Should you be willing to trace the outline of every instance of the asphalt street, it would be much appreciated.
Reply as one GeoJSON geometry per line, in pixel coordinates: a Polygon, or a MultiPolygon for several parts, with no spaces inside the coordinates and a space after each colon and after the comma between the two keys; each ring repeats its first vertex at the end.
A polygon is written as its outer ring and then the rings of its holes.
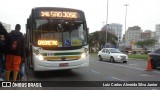
{"type": "MultiPolygon", "coordinates": [[[[147,61],[143,60],[130,60],[126,63],[112,63],[104,61],[98,61],[98,57],[95,55],[91,54],[90,57],[90,66],[86,68],[74,69],[70,70],[52,71],[40,72],[35,74],[31,69],[26,68],[26,74],[24,80],[25,81],[160,81],[160,71],[158,70],[153,70],[150,72],[146,71],[147,63],[147,61]]],[[[135,90],[135,88],[138,90],[160,90],[159,87],[134,87],[136,88],[130,87],[48,87],[44,88],[30,88],[30,90],[36,90],[34,89],[43,90],[63,90],[61,89],[69,90],[73,89],[74,90],[114,90],[135,90]]],[[[17,89],[15,90],[21,89],[21,90],[24,88],[16,88],[17,89]]],[[[3,88],[3,90],[7,89],[8,88],[3,88]]],[[[14,90],[15,88],[9,89],[12,90],[12,89],[14,90]]],[[[25,90],[25,87],[24,89],[25,90]]]]}

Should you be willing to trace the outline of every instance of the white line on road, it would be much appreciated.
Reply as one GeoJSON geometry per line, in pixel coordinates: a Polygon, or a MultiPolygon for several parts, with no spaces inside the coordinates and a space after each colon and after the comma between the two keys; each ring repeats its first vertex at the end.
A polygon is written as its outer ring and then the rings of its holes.
{"type": "MultiPolygon", "coordinates": [[[[125,67],[134,69],[144,71],[147,69],[138,68],[138,67],[129,66],[121,65],[113,63],[110,63],[106,62],[106,64],[108,64],[112,65],[125,67]]],[[[154,71],[156,70],[152,71],[152,72],[159,73],[160,75],[160,72],[158,71],[154,71]]],[[[101,61],[96,61],[99,62],[101,61]]]]}
{"type": "Polygon", "coordinates": [[[155,72],[160,74],[160,72],[158,71],[152,71],[155,72]]]}
{"type": "Polygon", "coordinates": [[[159,90],[157,89],[150,89],[153,90],[159,90]]]}
{"type": "Polygon", "coordinates": [[[106,80],[112,81],[113,79],[117,81],[117,80],[120,81],[127,81],[122,79],[115,77],[108,76],[104,78],[108,79],[106,80]]]}
{"type": "Polygon", "coordinates": [[[112,78],[119,81],[126,81],[115,77],[110,77],[112,78]]]}
{"type": "MultiPolygon", "coordinates": [[[[133,68],[139,70],[143,70],[144,72],[145,69],[135,67],[131,66],[119,65],[120,64],[110,63],[106,62],[106,64],[108,64],[112,65],[125,67],[129,68],[133,68]]],[[[98,62],[100,62],[99,60],[98,62]]]]}
{"type": "MultiPolygon", "coordinates": [[[[139,68],[131,66],[127,66],[115,64],[112,65],[114,65],[126,67],[135,69],[143,71],[147,70],[145,69],[139,68]]],[[[159,73],[160,75],[160,72],[158,71],[153,71],[151,72],[159,73]]],[[[108,62],[107,64],[109,64],[108,62]]],[[[112,64],[111,62],[110,64],[112,64]]]]}
{"type": "Polygon", "coordinates": [[[94,70],[89,70],[94,73],[98,74],[101,73],[94,70]]]}
{"type": "Polygon", "coordinates": [[[143,70],[144,72],[145,69],[135,67],[131,66],[127,66],[115,64],[113,65],[121,66],[125,67],[132,68],[139,70],[143,70]]]}
{"type": "Polygon", "coordinates": [[[137,64],[128,64],[131,66],[137,66],[137,64]]]}

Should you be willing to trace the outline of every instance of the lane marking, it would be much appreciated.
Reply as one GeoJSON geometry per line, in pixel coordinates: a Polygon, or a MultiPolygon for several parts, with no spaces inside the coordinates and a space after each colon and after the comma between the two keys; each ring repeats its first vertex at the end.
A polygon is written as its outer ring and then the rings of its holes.
{"type": "Polygon", "coordinates": [[[128,64],[131,66],[137,66],[139,64],[128,64]]]}
{"type": "Polygon", "coordinates": [[[106,79],[110,81],[115,80],[121,81],[125,81],[127,80],[119,79],[121,78],[107,76],[106,78],[105,76],[106,79]]]}
{"type": "Polygon", "coordinates": [[[126,81],[115,77],[110,77],[112,78],[119,81],[126,81]]]}
{"type": "Polygon", "coordinates": [[[155,76],[155,74],[142,74],[139,76],[155,76]]]}
{"type": "Polygon", "coordinates": [[[118,65],[116,66],[121,66],[125,67],[132,68],[139,70],[143,70],[144,72],[145,69],[135,67],[131,66],[126,66],[122,65],[118,65]]]}
{"type": "MultiPolygon", "coordinates": [[[[135,67],[129,66],[120,65],[118,64],[105,62],[106,64],[108,64],[112,65],[125,67],[132,68],[139,70],[146,70],[144,69],[135,67]]],[[[99,62],[101,61],[96,61],[99,62]]],[[[103,63],[104,63],[104,62],[100,62],[103,63]]]]}
{"type": "Polygon", "coordinates": [[[90,70],[88,71],[92,72],[96,74],[97,74],[101,73],[94,70],[90,70]]]}
{"type": "MultiPolygon", "coordinates": [[[[112,65],[125,67],[134,69],[142,71],[145,71],[147,69],[137,68],[139,67],[127,66],[121,65],[113,63],[105,62],[100,62],[103,63],[112,65]]],[[[159,73],[160,75],[160,72],[155,70],[151,72],[159,73]]],[[[99,62],[101,61],[97,61],[95,62],[99,62]]]]}
{"type": "Polygon", "coordinates": [[[158,71],[152,71],[155,72],[160,74],[160,72],[158,71]]]}
{"type": "Polygon", "coordinates": [[[153,89],[155,88],[151,89],[152,90],[159,90],[157,89],[153,89]]]}

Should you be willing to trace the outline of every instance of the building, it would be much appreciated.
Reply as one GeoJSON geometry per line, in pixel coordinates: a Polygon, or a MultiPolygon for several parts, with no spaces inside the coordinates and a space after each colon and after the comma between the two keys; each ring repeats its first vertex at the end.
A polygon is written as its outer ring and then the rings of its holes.
{"type": "Polygon", "coordinates": [[[160,24],[156,24],[158,25],[155,25],[155,31],[156,33],[155,37],[157,41],[157,45],[156,43],[155,48],[156,49],[160,48],[160,24]]]}
{"type": "MultiPolygon", "coordinates": [[[[160,37],[160,24],[157,24],[155,27],[156,31],[155,29],[156,35],[156,39],[159,41],[160,37]]],[[[160,43],[160,42],[157,42],[159,43],[160,43]]]]}
{"type": "Polygon", "coordinates": [[[142,40],[151,38],[151,36],[152,32],[150,30],[146,30],[143,32],[141,32],[141,38],[142,40]]]}
{"type": "Polygon", "coordinates": [[[141,31],[142,33],[141,27],[137,26],[132,26],[134,27],[129,27],[127,31],[125,33],[125,41],[134,41],[135,42],[141,39],[141,31]]]}
{"type": "Polygon", "coordinates": [[[160,37],[160,24],[158,24],[155,26],[156,36],[156,37],[160,37]]]}
{"type": "Polygon", "coordinates": [[[112,24],[108,24],[103,26],[101,30],[106,30],[111,33],[117,36],[118,38],[118,42],[121,41],[122,37],[122,25],[121,24],[113,23],[112,24]]]}
{"type": "Polygon", "coordinates": [[[132,26],[134,27],[129,27],[125,33],[126,34],[122,36],[124,36],[123,38],[123,42],[124,41],[121,45],[122,48],[123,46],[127,49],[128,47],[128,50],[133,50],[140,49],[134,44],[138,41],[141,40],[141,31],[142,33],[141,27],[137,26],[132,26]]]}
{"type": "Polygon", "coordinates": [[[155,38],[156,37],[156,33],[157,32],[153,31],[151,33],[151,38],[155,38]]]}
{"type": "Polygon", "coordinates": [[[11,26],[12,25],[1,22],[4,27],[7,31],[7,32],[11,32],[11,26]]]}

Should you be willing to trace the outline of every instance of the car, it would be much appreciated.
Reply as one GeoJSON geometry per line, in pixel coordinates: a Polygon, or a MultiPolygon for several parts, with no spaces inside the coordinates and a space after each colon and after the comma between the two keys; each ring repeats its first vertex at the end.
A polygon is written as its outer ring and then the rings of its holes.
{"type": "Polygon", "coordinates": [[[127,63],[128,59],[128,55],[127,55],[123,53],[119,51],[121,50],[114,48],[104,48],[98,52],[98,57],[100,61],[104,60],[109,61],[113,63],[116,62],[120,62],[127,63]]]}
{"type": "Polygon", "coordinates": [[[158,49],[157,49],[148,54],[150,58],[151,62],[152,69],[155,69],[160,66],[160,48],[158,49]]]}

